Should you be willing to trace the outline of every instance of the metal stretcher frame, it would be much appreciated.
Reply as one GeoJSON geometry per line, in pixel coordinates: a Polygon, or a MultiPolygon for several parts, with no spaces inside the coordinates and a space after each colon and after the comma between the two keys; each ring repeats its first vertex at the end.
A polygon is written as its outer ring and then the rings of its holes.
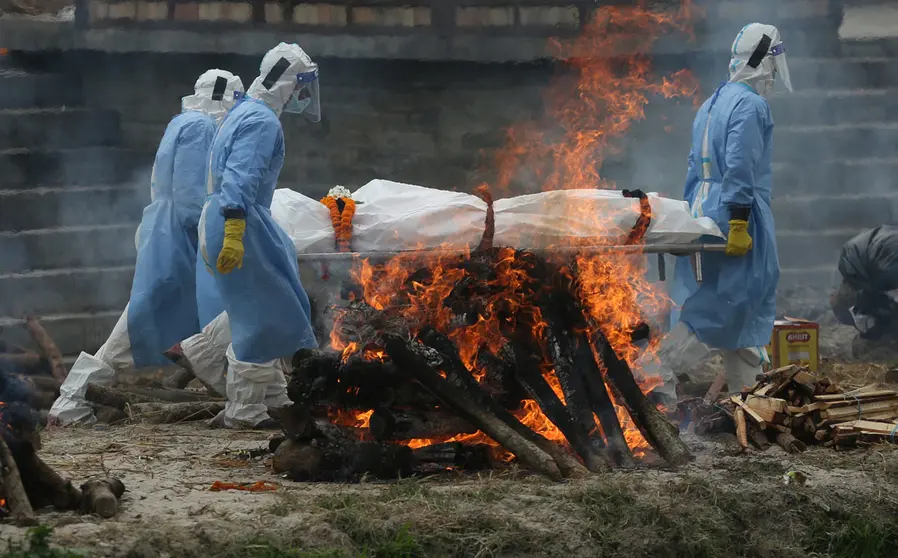
{"type": "MultiPolygon", "coordinates": [[[[584,254],[588,255],[605,254],[623,254],[628,255],[659,254],[659,273],[661,280],[665,279],[663,254],[688,255],[696,255],[707,252],[725,252],[726,244],[688,243],[661,243],[655,244],[576,246],[532,250],[537,253],[570,254],[584,254]]],[[[355,260],[383,261],[395,258],[453,257],[469,254],[470,250],[437,250],[384,251],[319,253],[298,254],[297,258],[300,263],[341,262],[355,260]]],[[[696,281],[701,282],[702,278],[700,258],[696,257],[694,266],[696,281]]]]}

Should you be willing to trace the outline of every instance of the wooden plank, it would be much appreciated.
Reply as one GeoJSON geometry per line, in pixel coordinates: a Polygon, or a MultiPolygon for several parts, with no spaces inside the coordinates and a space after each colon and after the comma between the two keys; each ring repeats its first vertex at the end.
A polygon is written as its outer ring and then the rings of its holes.
{"type": "Polygon", "coordinates": [[[895,418],[898,418],[898,397],[886,400],[834,408],[825,409],[821,411],[821,417],[827,420],[832,420],[842,418],[851,419],[849,418],[863,419],[865,414],[881,412],[894,409],[895,413],[895,418]]]}
{"type": "Polygon", "coordinates": [[[731,397],[731,399],[737,406],[743,410],[747,418],[749,418],[759,426],[762,430],[766,428],[766,422],[759,414],[749,407],[742,401],[740,396],[736,395],[731,397]]]}
{"type": "Polygon", "coordinates": [[[898,395],[898,392],[891,390],[872,390],[874,391],[862,392],[856,394],[845,393],[839,394],[814,396],[814,400],[819,401],[831,402],[834,401],[854,401],[856,397],[863,399],[871,398],[875,397],[894,396],[898,395]]]}

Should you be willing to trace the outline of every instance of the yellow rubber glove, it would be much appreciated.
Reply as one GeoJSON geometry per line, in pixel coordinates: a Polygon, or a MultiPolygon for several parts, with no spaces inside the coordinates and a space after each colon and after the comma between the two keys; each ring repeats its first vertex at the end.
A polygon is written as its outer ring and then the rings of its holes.
{"type": "Polygon", "coordinates": [[[748,232],[748,222],[744,220],[733,219],[728,222],[730,227],[725,252],[727,256],[743,256],[752,249],[753,241],[748,232]]]}
{"type": "Polygon", "coordinates": [[[223,245],[217,260],[217,269],[219,273],[226,274],[231,272],[236,268],[242,268],[244,253],[244,246],[242,240],[245,233],[246,225],[245,219],[226,219],[224,227],[224,236],[223,245]]]}

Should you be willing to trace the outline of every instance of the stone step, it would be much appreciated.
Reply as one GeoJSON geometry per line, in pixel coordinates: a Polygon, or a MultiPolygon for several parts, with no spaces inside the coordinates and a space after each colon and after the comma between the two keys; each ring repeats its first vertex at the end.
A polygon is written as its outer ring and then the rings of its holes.
{"type": "Polygon", "coordinates": [[[898,89],[854,89],[850,90],[832,90],[801,92],[790,94],[776,95],[769,100],[776,127],[775,139],[778,143],[779,131],[785,126],[830,125],[893,122],[898,121],[898,89]]]}
{"type": "MultiPolygon", "coordinates": [[[[104,312],[75,314],[48,314],[41,316],[41,322],[58,346],[63,355],[75,356],[83,350],[93,355],[105,341],[121,314],[124,304],[121,308],[104,312]]],[[[0,317],[0,326],[3,330],[4,341],[39,350],[24,327],[24,322],[18,317],[0,317]]]]}
{"type": "Polygon", "coordinates": [[[67,106],[77,106],[81,104],[81,88],[72,86],[70,82],[61,74],[39,74],[20,72],[0,73],[0,109],[24,109],[45,108],[67,106]]]}
{"type": "Polygon", "coordinates": [[[854,229],[860,224],[871,227],[881,224],[894,222],[898,207],[898,196],[894,195],[854,195],[832,196],[808,196],[800,198],[778,198],[773,201],[773,212],[777,227],[783,230],[822,231],[838,229],[854,229]]]}
{"type": "Polygon", "coordinates": [[[128,266],[97,268],[73,268],[45,271],[0,275],[0,289],[3,293],[3,298],[0,302],[0,316],[22,316],[26,314],[58,314],[98,312],[124,308],[129,299],[134,267],[128,266]]]}
{"type": "Polygon", "coordinates": [[[865,158],[893,157],[898,150],[898,122],[879,123],[797,126],[778,127],[775,132],[776,152],[780,154],[786,154],[793,160],[805,162],[810,166],[822,160],[865,158]]]}
{"type": "Polygon", "coordinates": [[[11,189],[26,188],[32,186],[111,184],[126,182],[136,182],[148,185],[154,155],[142,152],[102,147],[91,147],[76,149],[39,149],[35,150],[19,149],[0,151],[0,191],[6,188],[11,189]]]}
{"type": "Polygon", "coordinates": [[[22,231],[62,227],[78,227],[92,225],[107,225],[135,223],[139,221],[143,209],[149,202],[149,191],[145,186],[120,185],[108,186],[53,188],[36,188],[25,190],[10,190],[0,191],[0,231],[22,231]]]}
{"type": "Polygon", "coordinates": [[[789,268],[811,268],[830,265],[833,269],[837,264],[843,245],[849,240],[864,230],[863,228],[853,228],[813,231],[786,229],[777,222],[777,246],[781,266],[789,268]]]}
{"type": "Polygon", "coordinates": [[[14,233],[0,233],[0,274],[22,273],[26,272],[83,266],[92,267],[118,266],[131,264],[135,261],[136,253],[133,239],[136,228],[136,223],[114,225],[45,229],[14,233]]]}
{"type": "Polygon", "coordinates": [[[0,110],[0,149],[35,148],[47,149],[98,146],[115,146],[121,142],[120,118],[117,111],[101,109],[69,109],[58,108],[54,109],[0,110]]]}
{"type": "Polygon", "coordinates": [[[797,92],[811,90],[870,88],[883,88],[898,87],[898,57],[874,57],[809,58],[789,58],[788,63],[793,86],[797,92]]]}
{"type": "Polygon", "coordinates": [[[872,194],[877,192],[888,194],[894,192],[898,181],[898,158],[869,158],[865,159],[840,159],[827,161],[778,163],[773,163],[774,196],[785,195],[797,195],[803,193],[825,195],[835,195],[856,192],[872,194]]]}

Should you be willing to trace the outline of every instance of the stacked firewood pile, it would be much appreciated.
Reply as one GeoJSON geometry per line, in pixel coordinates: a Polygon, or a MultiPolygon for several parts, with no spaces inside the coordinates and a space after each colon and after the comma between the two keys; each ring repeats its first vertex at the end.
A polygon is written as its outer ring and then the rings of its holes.
{"type": "Polygon", "coordinates": [[[765,373],[752,388],[713,403],[713,398],[693,399],[681,402],[679,408],[681,414],[697,434],[724,432],[735,432],[741,447],[746,450],[750,444],[765,450],[774,442],[791,453],[805,451],[809,445],[819,445],[839,449],[884,442],[894,442],[898,426],[898,392],[870,386],[847,389],[800,366],[791,365],[765,373]]]}
{"type": "MultiPolygon", "coordinates": [[[[645,396],[628,365],[609,342],[602,326],[587,316],[578,297],[580,287],[576,264],[551,261],[526,251],[482,246],[469,257],[450,257],[436,264],[414,264],[400,286],[388,288],[391,300],[377,309],[374,295],[338,311],[333,335],[344,350],[307,350],[296,353],[288,393],[294,404],[281,416],[287,440],[276,452],[275,468],[301,480],[349,480],[365,475],[393,477],[407,473],[416,463],[416,455],[440,454],[454,462],[481,462],[475,441],[498,445],[524,467],[552,478],[576,477],[615,466],[629,465],[634,461],[617,411],[630,419],[646,442],[673,466],[687,462],[691,458],[676,429],[645,396]],[[527,425],[524,416],[539,411],[554,427],[550,438],[527,425]],[[472,332],[489,330],[489,334],[474,337],[472,332]]],[[[633,335],[646,335],[645,327],[633,329],[633,335]]],[[[386,284],[375,276],[369,284],[386,284]]],[[[386,273],[389,265],[372,273],[386,273]]]]}

